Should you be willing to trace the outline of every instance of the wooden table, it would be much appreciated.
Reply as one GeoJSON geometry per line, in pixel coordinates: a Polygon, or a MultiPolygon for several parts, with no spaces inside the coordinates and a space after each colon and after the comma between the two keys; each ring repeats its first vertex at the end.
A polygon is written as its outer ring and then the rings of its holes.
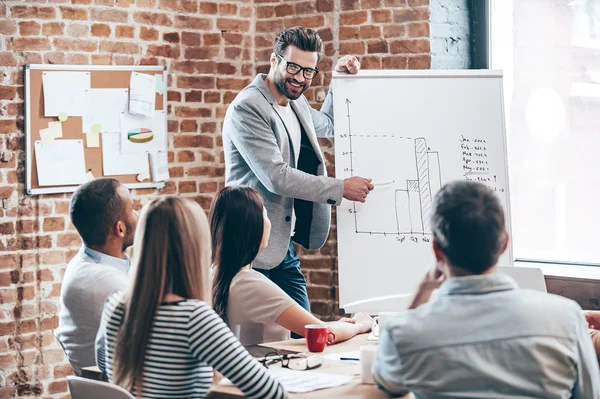
{"type": "MultiPolygon", "coordinates": [[[[381,399],[389,398],[374,385],[362,384],[360,380],[360,366],[349,362],[324,359],[323,365],[315,370],[315,372],[348,375],[353,377],[349,383],[340,387],[320,390],[301,394],[289,394],[290,399],[305,399],[309,398],[322,399],[348,398],[353,399],[381,399]]],[[[324,354],[331,354],[357,351],[362,345],[376,345],[376,343],[367,341],[367,334],[363,334],[345,342],[326,347],[324,354]]],[[[298,339],[264,344],[259,346],[268,349],[276,349],[281,353],[285,351],[294,352],[307,352],[305,339],[298,339]]],[[[229,399],[244,398],[243,394],[237,387],[220,385],[216,384],[212,387],[206,398],[211,399],[229,399]]],[[[97,379],[102,375],[97,367],[88,367],[83,369],[82,376],[97,379]]],[[[404,399],[414,399],[413,394],[402,397],[404,399]]],[[[261,352],[255,348],[251,352],[261,352]]],[[[305,372],[310,373],[311,369],[305,372]]]]}

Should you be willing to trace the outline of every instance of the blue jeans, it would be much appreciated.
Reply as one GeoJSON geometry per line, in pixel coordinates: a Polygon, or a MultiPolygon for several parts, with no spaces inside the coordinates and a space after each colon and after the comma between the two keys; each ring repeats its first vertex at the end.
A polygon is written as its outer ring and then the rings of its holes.
{"type": "MultiPolygon", "coordinates": [[[[254,269],[263,274],[277,285],[302,307],[310,312],[310,306],[306,286],[306,281],[300,269],[300,261],[297,255],[294,247],[291,241],[285,257],[279,265],[270,270],[254,269]]],[[[291,338],[298,338],[301,337],[293,333],[291,338]]]]}

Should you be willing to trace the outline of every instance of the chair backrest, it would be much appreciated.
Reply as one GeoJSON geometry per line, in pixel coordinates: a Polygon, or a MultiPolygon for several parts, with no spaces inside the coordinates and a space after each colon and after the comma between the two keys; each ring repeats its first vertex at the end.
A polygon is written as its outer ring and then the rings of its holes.
{"type": "Polygon", "coordinates": [[[119,386],[105,382],[98,381],[74,376],[68,376],[67,379],[72,399],[136,399],[133,395],[123,388],[119,386]]]}

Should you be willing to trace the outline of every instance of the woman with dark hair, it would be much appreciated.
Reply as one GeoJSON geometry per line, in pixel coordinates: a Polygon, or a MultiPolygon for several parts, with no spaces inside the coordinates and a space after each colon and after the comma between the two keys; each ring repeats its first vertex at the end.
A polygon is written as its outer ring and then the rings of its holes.
{"type": "MultiPolygon", "coordinates": [[[[239,338],[243,345],[249,345],[288,339],[290,331],[300,335],[304,335],[304,325],[324,323],[300,306],[287,294],[273,282],[260,273],[252,269],[251,265],[260,249],[267,247],[270,234],[271,224],[261,197],[256,191],[247,187],[227,187],[218,193],[211,210],[211,228],[213,256],[213,306],[218,315],[227,322],[233,331],[239,331],[239,338]]],[[[359,313],[347,321],[326,323],[329,329],[329,344],[343,341],[370,330],[372,320],[367,314],[359,313]]]]}

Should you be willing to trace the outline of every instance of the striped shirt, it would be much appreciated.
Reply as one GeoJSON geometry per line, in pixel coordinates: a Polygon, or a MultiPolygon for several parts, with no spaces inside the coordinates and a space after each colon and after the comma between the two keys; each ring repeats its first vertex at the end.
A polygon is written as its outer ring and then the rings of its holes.
{"type": "MultiPolygon", "coordinates": [[[[249,398],[285,398],[287,394],[279,382],[245,350],[226,325],[208,304],[198,300],[184,300],[177,302],[160,304],[154,319],[146,350],[142,383],[142,397],[147,398],[204,398],[211,386],[213,375],[213,367],[230,380],[249,398]]],[[[116,292],[108,298],[102,317],[102,321],[96,346],[98,367],[108,376],[109,381],[113,381],[113,363],[116,340],[122,321],[125,306],[124,293],[116,292]]]]}

